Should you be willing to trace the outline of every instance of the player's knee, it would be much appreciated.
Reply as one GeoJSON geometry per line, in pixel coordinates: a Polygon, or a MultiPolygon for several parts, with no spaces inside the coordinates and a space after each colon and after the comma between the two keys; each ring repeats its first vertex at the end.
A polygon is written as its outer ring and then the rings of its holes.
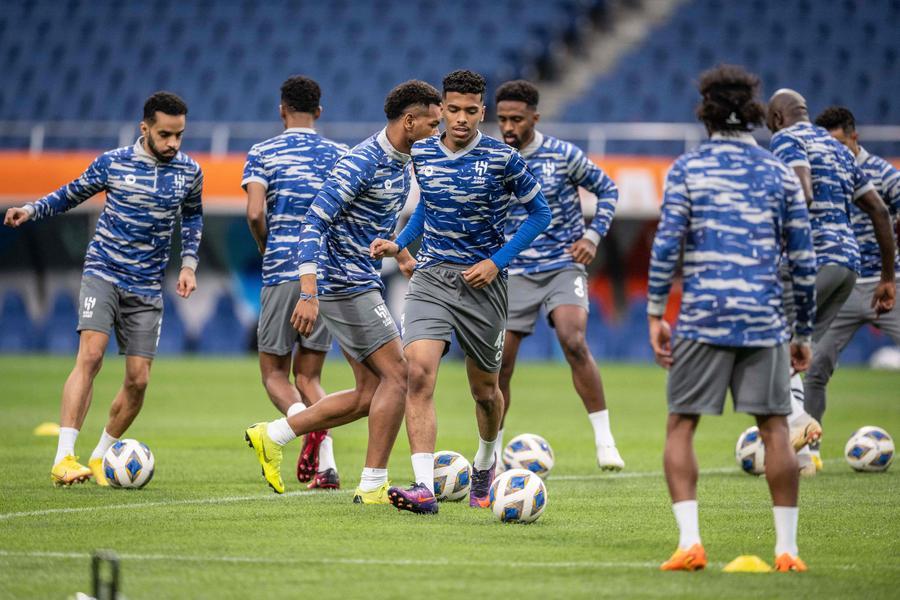
{"type": "Polygon", "coordinates": [[[584,333],[578,331],[570,332],[560,335],[560,343],[564,354],[568,362],[573,363],[589,360],[590,354],[584,333]]]}
{"type": "Polygon", "coordinates": [[[385,371],[380,377],[380,384],[389,384],[392,388],[405,395],[408,389],[409,371],[408,365],[405,360],[402,360],[393,365],[391,369],[385,371]]]}
{"type": "Polygon", "coordinates": [[[130,398],[138,396],[142,397],[146,390],[149,382],[149,372],[139,371],[140,372],[130,373],[126,375],[125,382],[124,384],[129,393],[130,398]]]}
{"type": "Polygon", "coordinates": [[[419,364],[413,363],[407,363],[407,371],[408,391],[412,394],[421,392],[421,391],[433,388],[433,383],[434,375],[431,370],[419,364]]]}
{"type": "Polygon", "coordinates": [[[295,374],[295,383],[300,395],[306,398],[315,398],[317,390],[320,385],[320,379],[319,374],[314,374],[310,375],[304,374],[295,374]]]}
{"type": "Polygon", "coordinates": [[[80,348],[78,353],[77,364],[81,367],[86,370],[92,375],[96,375],[99,371],[102,365],[104,354],[103,350],[97,348],[85,347],[80,348]]]}

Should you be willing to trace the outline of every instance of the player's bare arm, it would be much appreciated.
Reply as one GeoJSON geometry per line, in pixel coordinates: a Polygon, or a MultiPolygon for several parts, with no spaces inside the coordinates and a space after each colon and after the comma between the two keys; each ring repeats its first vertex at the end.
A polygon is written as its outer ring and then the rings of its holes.
{"type": "Polygon", "coordinates": [[[246,216],[249,228],[259,250],[260,254],[264,254],[266,249],[267,234],[266,215],[266,190],[262,184],[254,182],[250,182],[247,186],[247,211],[246,216]]]}
{"type": "Polygon", "coordinates": [[[176,293],[181,297],[186,299],[197,289],[195,270],[189,267],[182,267],[178,279],[176,286],[176,293]]]}
{"type": "Polygon", "coordinates": [[[896,248],[893,236],[890,214],[884,202],[876,191],[870,190],[855,201],[856,205],[862,210],[868,214],[872,221],[881,256],[881,280],[874,292],[871,304],[877,314],[883,314],[892,310],[895,302],[895,284],[894,259],[896,248]]]}
{"type": "Polygon", "coordinates": [[[319,304],[317,297],[317,291],[316,273],[302,275],[300,283],[301,287],[301,296],[296,305],[291,318],[291,322],[294,328],[302,335],[306,337],[312,334],[318,315],[319,304]]]}

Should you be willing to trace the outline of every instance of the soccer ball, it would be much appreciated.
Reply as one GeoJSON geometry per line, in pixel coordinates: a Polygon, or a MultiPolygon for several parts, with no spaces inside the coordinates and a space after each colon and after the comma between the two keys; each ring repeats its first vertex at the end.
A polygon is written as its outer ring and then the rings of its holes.
{"type": "Polygon", "coordinates": [[[757,476],[763,474],[765,470],[765,450],[762,438],[757,427],[753,426],[744,431],[739,437],[735,450],[735,457],[738,464],[744,472],[757,476]]]}
{"type": "Polygon", "coordinates": [[[490,505],[494,515],[502,522],[530,523],[538,519],[545,509],[547,500],[547,492],[543,480],[536,474],[524,469],[516,468],[505,471],[496,477],[490,488],[489,495],[490,505]]]}
{"type": "Polygon", "coordinates": [[[887,470],[893,460],[894,452],[894,444],[890,435],[883,429],[873,426],[865,426],[854,432],[846,444],[844,453],[847,461],[854,470],[870,472],[881,472],[887,470]]]}
{"type": "Polygon", "coordinates": [[[434,489],[435,497],[439,500],[457,501],[463,498],[468,494],[471,483],[471,466],[464,456],[452,451],[441,451],[434,454],[434,489]]]}
{"type": "Polygon", "coordinates": [[[153,478],[155,459],[148,446],[134,439],[123,439],[114,443],[107,451],[103,459],[103,467],[104,473],[111,487],[139,489],[145,486],[153,478]]]}
{"type": "Polygon", "coordinates": [[[554,453],[547,441],[539,435],[526,433],[514,437],[505,448],[502,455],[505,470],[514,469],[525,469],[534,473],[543,478],[547,476],[554,465],[554,453]]]}

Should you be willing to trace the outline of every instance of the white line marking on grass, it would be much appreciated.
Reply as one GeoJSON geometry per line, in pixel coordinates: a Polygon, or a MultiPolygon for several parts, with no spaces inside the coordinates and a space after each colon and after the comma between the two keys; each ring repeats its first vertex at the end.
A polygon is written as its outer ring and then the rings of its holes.
{"type": "Polygon", "coordinates": [[[319,493],[315,491],[295,491],[282,494],[243,496],[233,496],[193,499],[129,503],[80,507],[55,508],[42,510],[6,513],[0,514],[0,521],[23,517],[27,517],[88,512],[103,510],[129,508],[135,509],[165,506],[186,505],[221,504],[250,501],[271,500],[285,497],[313,495],[319,493]]]}
{"type": "MultiPolygon", "coordinates": [[[[599,473],[587,475],[556,475],[550,474],[547,481],[573,481],[592,480],[615,479],[646,478],[663,478],[665,474],[661,471],[645,471],[627,472],[615,472],[599,473]]],[[[736,467],[725,467],[700,470],[700,475],[723,474],[740,472],[740,468],[736,467]]]]}
{"type": "MultiPolygon", "coordinates": [[[[421,566],[442,566],[463,567],[544,568],[548,569],[567,568],[609,569],[618,568],[632,568],[636,569],[657,568],[659,563],[651,562],[580,561],[538,562],[514,561],[476,561],[437,559],[378,559],[341,557],[305,558],[266,558],[243,556],[199,556],[183,555],[135,554],[126,553],[117,555],[123,560],[243,564],[268,564],[291,565],[309,564],[326,565],[421,566]]],[[[91,558],[91,554],[79,552],[45,552],[37,551],[27,552],[0,550],[0,556],[11,557],[85,560],[91,558]]]]}

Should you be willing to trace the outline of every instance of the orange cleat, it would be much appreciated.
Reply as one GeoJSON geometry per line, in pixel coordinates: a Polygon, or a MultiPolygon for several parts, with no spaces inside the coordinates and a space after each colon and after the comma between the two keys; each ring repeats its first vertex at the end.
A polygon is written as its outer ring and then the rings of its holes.
{"type": "Polygon", "coordinates": [[[786,552],[778,556],[775,561],[774,571],[779,572],[806,572],[808,569],[805,563],[799,557],[793,556],[786,552]]]}
{"type": "Polygon", "coordinates": [[[671,558],[660,566],[660,570],[667,571],[695,571],[703,569],[707,564],[707,557],[703,547],[699,542],[686,550],[678,548],[671,558]]]}

